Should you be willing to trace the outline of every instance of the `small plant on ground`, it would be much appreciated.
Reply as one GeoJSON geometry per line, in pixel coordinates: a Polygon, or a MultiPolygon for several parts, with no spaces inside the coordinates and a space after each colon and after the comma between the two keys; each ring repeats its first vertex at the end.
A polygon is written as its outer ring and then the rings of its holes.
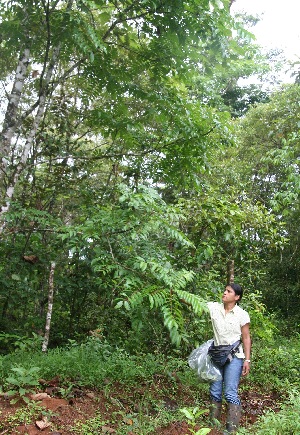
{"type": "Polygon", "coordinates": [[[197,422],[198,419],[203,416],[203,414],[207,413],[207,409],[202,410],[197,407],[195,407],[190,409],[188,408],[183,408],[179,410],[184,414],[188,421],[189,429],[190,433],[194,435],[208,435],[211,430],[211,428],[202,428],[198,429],[195,427],[199,425],[199,422],[197,422]]]}
{"type": "Polygon", "coordinates": [[[95,435],[105,431],[106,427],[107,428],[105,420],[104,422],[102,418],[100,415],[83,422],[76,422],[72,429],[73,432],[77,434],[84,435],[95,435]]]}
{"type": "MultiPolygon", "coordinates": [[[[14,414],[6,416],[5,418],[1,418],[0,423],[0,429],[4,429],[9,425],[11,431],[15,427],[21,424],[28,425],[26,424],[31,424],[33,420],[39,417],[37,416],[42,416],[46,418],[50,418],[53,415],[51,411],[46,410],[38,404],[34,402],[31,402],[23,406],[15,411],[14,414]]],[[[0,415],[1,417],[1,412],[0,415]]],[[[5,433],[7,432],[2,432],[5,433]]]]}
{"type": "Polygon", "coordinates": [[[58,390],[57,390],[60,397],[64,399],[69,399],[74,397],[73,388],[74,390],[74,383],[73,385],[72,383],[67,386],[62,387],[64,386],[58,388],[58,390]]]}
{"type": "Polygon", "coordinates": [[[5,393],[7,397],[12,397],[11,403],[13,404],[21,399],[27,403],[30,401],[27,395],[33,392],[35,388],[39,386],[39,375],[40,367],[32,367],[28,369],[21,366],[11,368],[12,374],[5,379],[5,384],[9,389],[5,393]]]}

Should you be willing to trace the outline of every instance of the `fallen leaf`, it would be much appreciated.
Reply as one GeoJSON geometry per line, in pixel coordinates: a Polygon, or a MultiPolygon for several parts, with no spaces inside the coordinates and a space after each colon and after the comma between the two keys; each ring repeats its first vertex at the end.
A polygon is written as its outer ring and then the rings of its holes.
{"type": "Polygon", "coordinates": [[[46,393],[38,393],[36,394],[32,394],[31,397],[32,400],[42,400],[46,398],[51,397],[46,393]]]}
{"type": "Polygon", "coordinates": [[[123,422],[128,425],[133,425],[134,422],[133,421],[131,418],[125,418],[124,417],[123,422]]]}
{"type": "Polygon", "coordinates": [[[45,429],[51,425],[51,422],[48,421],[47,417],[43,417],[42,420],[38,421],[35,422],[36,425],[38,429],[42,430],[41,431],[45,429]]]}

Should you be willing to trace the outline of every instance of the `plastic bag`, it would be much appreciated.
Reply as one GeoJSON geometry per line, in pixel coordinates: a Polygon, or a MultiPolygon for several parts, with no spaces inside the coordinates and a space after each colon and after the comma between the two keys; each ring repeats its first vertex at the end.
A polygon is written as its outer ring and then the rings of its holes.
{"type": "Polygon", "coordinates": [[[211,345],[213,341],[212,339],[206,342],[199,347],[193,350],[188,359],[188,363],[190,367],[196,371],[199,377],[202,381],[211,382],[221,380],[222,376],[220,370],[212,363],[211,358],[208,354],[208,350],[211,345]]]}

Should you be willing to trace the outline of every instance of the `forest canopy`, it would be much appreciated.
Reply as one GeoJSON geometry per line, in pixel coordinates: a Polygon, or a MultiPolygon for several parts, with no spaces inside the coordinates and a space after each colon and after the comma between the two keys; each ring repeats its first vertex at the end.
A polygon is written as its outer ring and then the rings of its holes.
{"type": "Polygon", "coordinates": [[[268,334],[262,327],[262,314],[266,308],[280,316],[291,316],[286,327],[291,328],[299,321],[299,309],[284,296],[287,291],[299,297],[299,116],[299,87],[297,83],[262,93],[260,85],[241,87],[239,79],[270,70],[268,59],[253,42],[245,17],[232,17],[229,0],[158,1],[20,0],[0,3],[1,66],[0,211],[0,324],[2,337],[43,334],[49,306],[53,306],[49,344],[54,347],[73,339],[81,340],[95,331],[114,343],[127,346],[129,350],[183,345],[198,341],[207,334],[206,301],[219,295],[226,282],[226,262],[234,261],[236,278],[246,289],[245,304],[253,316],[257,334],[268,334]]]}

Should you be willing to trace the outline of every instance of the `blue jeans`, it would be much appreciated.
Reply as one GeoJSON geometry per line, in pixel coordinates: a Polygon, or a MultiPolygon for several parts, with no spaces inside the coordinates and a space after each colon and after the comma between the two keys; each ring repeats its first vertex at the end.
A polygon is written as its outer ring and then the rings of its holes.
{"type": "Polygon", "coordinates": [[[219,381],[212,382],[210,385],[210,395],[212,400],[218,402],[222,402],[222,393],[224,387],[224,395],[227,402],[233,404],[240,405],[241,403],[240,399],[238,395],[238,387],[240,379],[242,373],[243,363],[243,359],[235,357],[231,362],[227,362],[221,370],[221,372],[223,379],[219,381]]]}

